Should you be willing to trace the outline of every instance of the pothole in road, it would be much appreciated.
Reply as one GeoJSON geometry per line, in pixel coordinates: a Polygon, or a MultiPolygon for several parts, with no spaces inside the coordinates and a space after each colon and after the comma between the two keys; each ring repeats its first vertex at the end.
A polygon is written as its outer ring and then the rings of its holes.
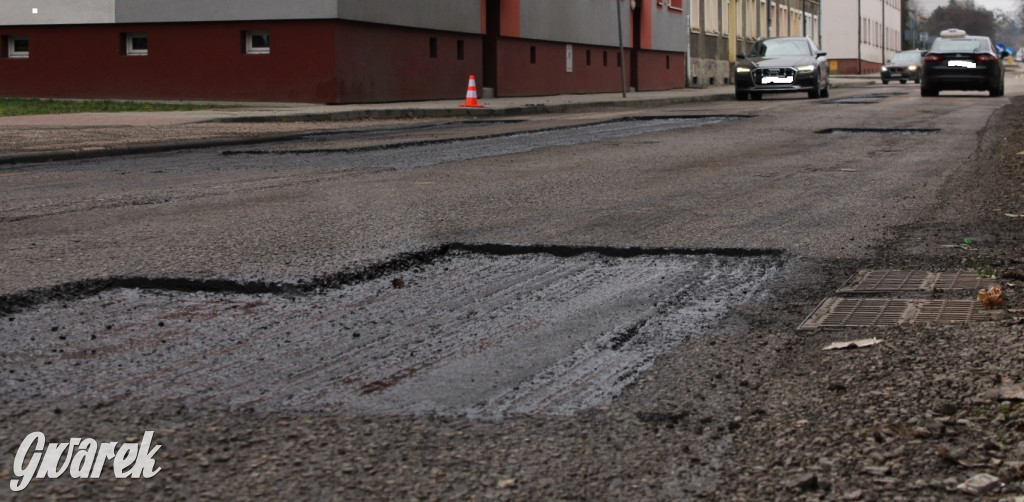
{"type": "Polygon", "coordinates": [[[830,128],[822,130],[816,132],[819,134],[880,134],[903,135],[917,135],[934,134],[940,132],[940,129],[922,128],[830,128]]]}
{"type": "MultiPolygon", "coordinates": [[[[496,419],[509,414],[568,414],[609,401],[633,381],[663,353],[714,328],[733,307],[763,296],[766,283],[781,267],[782,257],[776,252],[692,252],[684,250],[647,250],[454,246],[392,261],[382,266],[294,285],[177,283],[128,286],[129,279],[63,289],[91,293],[81,298],[53,300],[7,315],[0,327],[4,397],[178,400],[186,404],[367,413],[432,413],[496,419]]],[[[27,300],[8,296],[0,305],[8,309],[27,300]]]]}
{"type": "Polygon", "coordinates": [[[630,117],[587,125],[552,128],[522,132],[497,134],[458,138],[450,138],[342,149],[275,149],[229,150],[221,152],[226,156],[249,155],[319,155],[346,167],[359,168],[363,167],[374,168],[406,169],[493,156],[522,153],[549,147],[568,146],[598,141],[716,124],[750,117],[743,115],[700,115],[696,116],[664,116],[630,117]]]}
{"type": "Polygon", "coordinates": [[[907,92],[892,92],[890,93],[877,93],[851,97],[831,99],[823,102],[838,104],[872,104],[880,102],[883,99],[893,96],[907,95],[907,92]]]}

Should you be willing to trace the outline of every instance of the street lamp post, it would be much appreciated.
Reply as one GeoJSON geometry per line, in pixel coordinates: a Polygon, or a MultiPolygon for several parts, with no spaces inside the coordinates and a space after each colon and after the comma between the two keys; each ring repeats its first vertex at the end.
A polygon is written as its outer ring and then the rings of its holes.
{"type": "Polygon", "coordinates": [[[625,72],[624,49],[621,9],[620,0],[613,0],[617,12],[618,28],[619,50],[619,63],[621,76],[622,92],[623,99],[627,97],[626,92],[626,77],[625,72]]]}

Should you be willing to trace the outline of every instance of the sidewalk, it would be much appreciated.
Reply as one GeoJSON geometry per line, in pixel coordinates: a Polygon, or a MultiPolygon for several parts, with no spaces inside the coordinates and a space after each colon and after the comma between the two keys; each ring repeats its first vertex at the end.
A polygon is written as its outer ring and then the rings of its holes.
{"type": "MultiPolygon", "coordinates": [[[[342,127],[364,126],[365,121],[434,118],[473,118],[518,116],[539,114],[585,112],[623,108],[647,108],[694,102],[722,101],[735,99],[732,85],[660,91],[617,93],[495,98],[481,100],[484,109],[461,108],[462,100],[330,105],[283,103],[224,103],[228,108],[165,112],[138,112],[31,115],[0,118],[0,165],[155,152],[177,149],[245,144],[285,140],[313,132],[340,128],[339,122],[360,121],[342,127]]],[[[877,76],[834,76],[832,84],[835,88],[867,85],[872,78],[877,82],[877,76]]]]}

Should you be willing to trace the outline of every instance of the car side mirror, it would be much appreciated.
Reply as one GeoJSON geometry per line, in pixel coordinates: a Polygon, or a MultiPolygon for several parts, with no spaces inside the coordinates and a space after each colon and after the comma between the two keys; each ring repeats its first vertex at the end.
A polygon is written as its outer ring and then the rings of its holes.
{"type": "Polygon", "coordinates": [[[822,56],[822,57],[827,55],[827,52],[825,51],[819,51],[815,54],[817,54],[817,56],[822,56]]]}
{"type": "Polygon", "coordinates": [[[1001,57],[1004,58],[1006,58],[1010,56],[1011,54],[1007,51],[1002,51],[1001,53],[1001,57]]]}
{"type": "Polygon", "coordinates": [[[736,56],[737,59],[745,59],[745,55],[743,54],[738,53],[736,56]]]}

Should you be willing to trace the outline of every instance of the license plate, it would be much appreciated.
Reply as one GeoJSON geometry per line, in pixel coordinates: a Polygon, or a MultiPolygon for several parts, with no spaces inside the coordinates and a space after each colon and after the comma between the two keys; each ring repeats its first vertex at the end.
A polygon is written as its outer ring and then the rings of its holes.
{"type": "Polygon", "coordinates": [[[791,84],[794,80],[794,76],[766,76],[761,79],[761,84],[791,84]]]}
{"type": "Polygon", "coordinates": [[[947,63],[949,67],[958,67],[970,69],[977,69],[977,64],[972,61],[955,60],[951,60],[947,63]]]}

